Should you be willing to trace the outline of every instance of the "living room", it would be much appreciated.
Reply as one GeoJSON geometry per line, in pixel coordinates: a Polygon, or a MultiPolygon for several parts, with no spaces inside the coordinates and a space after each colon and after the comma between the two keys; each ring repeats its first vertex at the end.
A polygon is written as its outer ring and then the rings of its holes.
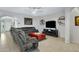
{"type": "MultiPolygon", "coordinates": [[[[3,38],[5,34],[6,31],[8,37],[8,34],[10,35],[10,33],[8,33],[10,31],[11,27],[20,28],[26,28],[27,26],[27,28],[31,27],[29,28],[33,27],[37,30],[37,32],[35,31],[36,34],[44,33],[46,35],[39,43],[38,41],[39,46],[38,44],[38,49],[34,51],[47,52],[64,51],[64,52],[67,51],[79,51],[79,46],[78,48],[79,42],[79,22],[76,26],[75,21],[76,23],[75,18],[77,15],[79,18],[79,8],[77,7],[67,7],[69,8],[65,7],[3,7],[5,8],[1,7],[0,8],[0,12],[1,20],[0,18],[1,24],[1,40],[4,41],[6,40],[2,40],[5,38],[3,38]],[[53,23],[54,26],[50,26],[53,25],[50,23],[53,23]],[[49,23],[49,27],[48,25],[49,23]],[[76,36],[76,40],[75,38],[76,36]]],[[[9,50],[7,47],[7,50],[5,49],[0,51],[3,51],[18,51],[18,50],[15,46],[15,49],[13,50],[13,47],[10,47],[11,46],[13,45],[8,44],[9,46],[10,48],[9,50]]],[[[12,38],[10,37],[9,37],[10,39],[12,38]]],[[[4,44],[6,43],[1,43],[4,44]]],[[[31,29],[27,29],[29,30],[31,29]]]]}

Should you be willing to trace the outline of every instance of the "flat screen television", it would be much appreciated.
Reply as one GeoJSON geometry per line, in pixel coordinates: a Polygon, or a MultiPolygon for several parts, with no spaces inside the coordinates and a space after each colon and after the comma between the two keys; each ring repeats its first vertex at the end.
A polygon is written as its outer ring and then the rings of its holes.
{"type": "Polygon", "coordinates": [[[46,24],[46,28],[56,28],[56,21],[47,21],[46,24]]]}

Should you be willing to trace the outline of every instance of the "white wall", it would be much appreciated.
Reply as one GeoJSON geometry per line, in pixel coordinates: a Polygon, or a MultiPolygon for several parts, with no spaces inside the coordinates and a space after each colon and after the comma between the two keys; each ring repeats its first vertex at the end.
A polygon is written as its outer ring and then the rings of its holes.
{"type": "Polygon", "coordinates": [[[78,43],[79,43],[79,26],[75,26],[75,16],[79,16],[79,8],[75,8],[72,10],[72,14],[71,27],[71,42],[78,43]]]}
{"type": "Polygon", "coordinates": [[[70,28],[71,30],[70,26],[71,16],[71,12],[72,8],[69,8],[69,7],[65,9],[65,43],[70,43],[70,28]]]}
{"type": "MultiPolygon", "coordinates": [[[[0,40],[1,38],[1,20],[0,22],[0,40]]],[[[1,12],[0,14],[1,16],[1,12]]]]}
{"type": "Polygon", "coordinates": [[[0,22],[0,40],[1,38],[1,20],[0,22]]]}

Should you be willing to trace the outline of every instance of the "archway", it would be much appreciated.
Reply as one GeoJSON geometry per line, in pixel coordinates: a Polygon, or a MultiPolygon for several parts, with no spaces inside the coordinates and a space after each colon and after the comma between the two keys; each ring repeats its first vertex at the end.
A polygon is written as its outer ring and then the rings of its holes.
{"type": "Polygon", "coordinates": [[[15,26],[15,18],[13,17],[8,16],[4,16],[0,18],[1,26],[1,32],[11,31],[10,30],[10,28],[13,26],[15,26]]]}

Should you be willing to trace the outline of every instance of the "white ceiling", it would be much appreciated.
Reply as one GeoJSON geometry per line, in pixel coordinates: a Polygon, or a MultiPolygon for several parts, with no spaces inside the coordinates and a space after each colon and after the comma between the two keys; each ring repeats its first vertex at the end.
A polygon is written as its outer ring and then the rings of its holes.
{"type": "MultiPolygon", "coordinates": [[[[24,14],[30,16],[44,16],[54,14],[64,10],[66,8],[62,7],[42,7],[38,8],[37,6],[38,9],[33,9],[33,6],[32,8],[30,7],[0,7],[0,10],[11,12],[20,14],[24,14]]],[[[35,8],[36,8],[37,7],[35,7],[35,8]]]]}

